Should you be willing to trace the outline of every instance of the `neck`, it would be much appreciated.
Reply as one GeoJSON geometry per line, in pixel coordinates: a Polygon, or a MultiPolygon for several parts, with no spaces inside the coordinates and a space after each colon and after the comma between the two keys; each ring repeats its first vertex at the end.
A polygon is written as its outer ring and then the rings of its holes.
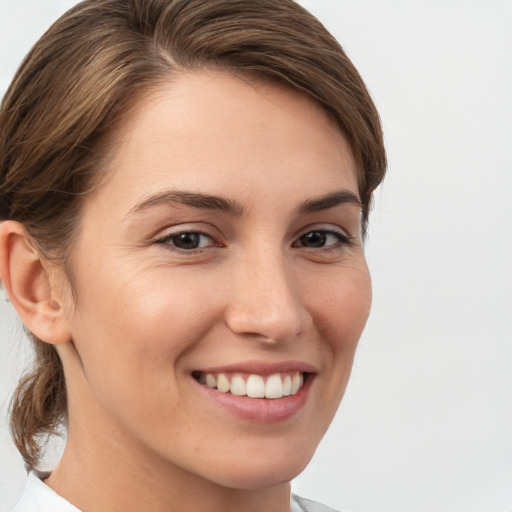
{"type": "Polygon", "coordinates": [[[76,425],[70,425],[66,448],[58,466],[46,481],[47,485],[82,511],[105,510],[113,512],[123,512],[143,510],[147,512],[160,512],[164,510],[171,512],[188,512],[195,509],[204,512],[259,512],[266,510],[289,512],[290,487],[287,483],[264,489],[245,489],[231,488],[212,482],[161,459],[157,456],[149,457],[134,443],[128,451],[126,442],[120,443],[119,432],[112,431],[100,439],[92,434],[84,432],[76,425]]]}

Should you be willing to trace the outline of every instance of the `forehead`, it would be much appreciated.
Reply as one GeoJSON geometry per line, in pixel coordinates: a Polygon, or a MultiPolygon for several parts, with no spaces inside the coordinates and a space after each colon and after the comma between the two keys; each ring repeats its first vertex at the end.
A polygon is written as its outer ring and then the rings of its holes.
{"type": "Polygon", "coordinates": [[[277,187],[283,179],[288,180],[288,190],[291,195],[296,185],[304,186],[304,180],[309,181],[312,195],[319,186],[318,195],[325,194],[325,188],[349,187],[357,194],[356,166],[348,145],[339,128],[321,107],[306,96],[285,86],[256,80],[246,81],[226,72],[212,71],[197,71],[183,74],[172,78],[139,101],[117,131],[108,168],[109,182],[116,182],[113,190],[119,191],[131,185],[136,193],[155,193],[162,187],[171,187],[202,190],[205,186],[210,193],[219,194],[244,185],[256,191],[262,186],[268,189],[277,187]]]}

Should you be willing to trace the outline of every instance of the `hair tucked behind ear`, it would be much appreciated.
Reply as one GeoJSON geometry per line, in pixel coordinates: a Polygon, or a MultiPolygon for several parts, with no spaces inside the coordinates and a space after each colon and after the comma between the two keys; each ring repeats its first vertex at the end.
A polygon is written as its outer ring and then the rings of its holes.
{"type": "MultiPolygon", "coordinates": [[[[115,141],[116,127],[141,95],[184,71],[206,68],[223,69],[248,79],[257,76],[284,83],[312,98],[334,118],[350,145],[359,166],[358,181],[363,210],[363,230],[366,225],[372,193],[384,176],[386,161],[379,116],[360,76],[337,42],[313,16],[291,0],[86,0],[73,8],[55,23],[30,52],[17,73],[3,100],[0,112],[0,219],[22,222],[44,257],[62,264],[73,284],[71,256],[78,227],[81,199],[102,177],[102,165],[115,141]]],[[[66,392],[62,364],[53,348],[34,337],[36,352],[34,370],[21,381],[13,401],[11,428],[17,446],[28,465],[36,465],[40,458],[42,438],[56,429],[66,417],[66,392]]]]}

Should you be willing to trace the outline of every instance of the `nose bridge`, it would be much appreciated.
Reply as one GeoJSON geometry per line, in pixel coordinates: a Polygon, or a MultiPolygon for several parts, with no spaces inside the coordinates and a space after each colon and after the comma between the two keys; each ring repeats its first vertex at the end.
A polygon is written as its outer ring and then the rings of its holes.
{"type": "Polygon", "coordinates": [[[231,330],[239,334],[247,334],[256,335],[270,342],[281,342],[296,336],[306,327],[308,315],[301,298],[297,284],[294,280],[290,267],[282,251],[278,248],[261,247],[250,252],[250,256],[242,258],[236,268],[233,295],[227,317],[227,322],[231,330]]]}

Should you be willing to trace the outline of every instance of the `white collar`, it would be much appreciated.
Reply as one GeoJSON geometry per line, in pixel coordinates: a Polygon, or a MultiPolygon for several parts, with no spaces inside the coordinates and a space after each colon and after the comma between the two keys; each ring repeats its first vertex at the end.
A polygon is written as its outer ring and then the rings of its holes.
{"type": "Polygon", "coordinates": [[[63,498],[46,485],[34,471],[31,471],[28,476],[24,491],[20,499],[12,512],[79,512],[81,511],[63,498]]]}
{"type": "MultiPolygon", "coordinates": [[[[41,478],[48,475],[42,475],[32,470],[29,474],[23,494],[12,512],[80,512],[80,510],[71,504],[45,484],[41,478]]],[[[292,495],[290,505],[290,512],[303,512],[307,511],[314,512],[336,512],[333,510],[308,500],[292,495]]]]}

